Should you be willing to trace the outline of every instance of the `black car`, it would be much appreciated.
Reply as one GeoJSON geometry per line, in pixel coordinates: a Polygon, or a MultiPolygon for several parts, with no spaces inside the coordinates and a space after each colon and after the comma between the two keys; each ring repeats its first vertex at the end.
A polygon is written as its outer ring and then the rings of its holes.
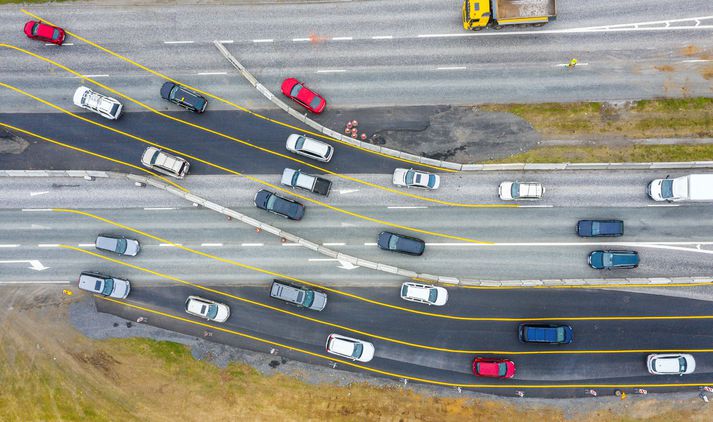
{"type": "Polygon", "coordinates": [[[196,113],[203,113],[207,105],[207,99],[193,91],[172,82],[165,82],[161,88],[160,93],[162,98],[196,113]]]}
{"type": "Polygon", "coordinates": [[[530,343],[566,344],[571,343],[573,338],[573,331],[571,327],[567,325],[537,324],[529,324],[525,323],[518,326],[518,337],[521,342],[530,343]]]}
{"type": "Polygon", "coordinates": [[[425,242],[422,240],[408,236],[385,231],[378,234],[377,245],[381,249],[417,256],[422,255],[425,249],[425,242]]]}
{"type": "Polygon", "coordinates": [[[263,189],[257,192],[254,199],[255,204],[258,208],[263,209],[286,218],[293,220],[301,220],[305,212],[305,208],[302,204],[290,199],[283,198],[274,193],[263,189]]]}
{"type": "Polygon", "coordinates": [[[622,250],[597,250],[590,253],[588,260],[589,265],[594,269],[630,269],[637,268],[640,262],[638,253],[636,251],[622,250]]]}
{"type": "Polygon", "coordinates": [[[579,220],[576,226],[576,232],[579,237],[618,237],[623,235],[624,231],[624,224],[622,220],[579,220]]]}

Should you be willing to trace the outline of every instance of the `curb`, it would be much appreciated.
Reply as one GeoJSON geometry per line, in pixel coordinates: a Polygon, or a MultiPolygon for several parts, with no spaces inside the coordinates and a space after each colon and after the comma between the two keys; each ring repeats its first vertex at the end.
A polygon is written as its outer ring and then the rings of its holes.
{"type": "Polygon", "coordinates": [[[212,42],[219,51],[239,72],[246,80],[269,100],[299,121],[309,126],[322,134],[361,149],[367,150],[433,167],[459,171],[492,171],[515,170],[633,170],[713,168],[713,161],[681,162],[615,163],[528,163],[484,164],[464,164],[440,160],[436,160],[356,140],[324,126],[293,109],[274,94],[257,80],[217,39],[212,42]]]}
{"type": "Polygon", "coordinates": [[[363,259],[332,250],[321,245],[255,219],[191,193],[184,192],[175,187],[149,177],[130,174],[124,174],[129,180],[153,186],[183,198],[192,203],[217,212],[272,234],[285,240],[299,245],[323,255],[358,266],[418,280],[456,286],[461,285],[465,286],[498,288],[519,287],[555,287],[579,285],[602,285],[609,284],[619,286],[629,284],[648,284],[652,285],[673,284],[713,284],[713,277],[636,278],[618,279],[555,279],[533,280],[482,280],[443,276],[421,273],[389,265],[363,259]]]}
{"type": "Polygon", "coordinates": [[[111,172],[99,171],[69,170],[0,170],[0,177],[71,177],[94,178],[107,178],[111,176],[111,172]]]}

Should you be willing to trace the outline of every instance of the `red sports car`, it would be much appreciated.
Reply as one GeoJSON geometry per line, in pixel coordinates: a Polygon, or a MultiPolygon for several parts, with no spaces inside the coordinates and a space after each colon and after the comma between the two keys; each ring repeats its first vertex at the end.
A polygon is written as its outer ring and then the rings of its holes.
{"type": "Polygon", "coordinates": [[[58,45],[62,45],[66,37],[65,31],[61,28],[46,24],[39,21],[28,21],[24,27],[24,32],[27,37],[51,43],[58,45]]]}
{"type": "Polygon", "coordinates": [[[514,376],[515,372],[515,366],[513,362],[507,359],[487,358],[476,357],[473,362],[472,368],[473,372],[476,376],[499,378],[510,378],[514,376]]]}
{"type": "Polygon", "coordinates": [[[318,94],[312,91],[295,78],[289,78],[284,80],[281,87],[282,93],[303,106],[313,113],[318,114],[324,110],[326,106],[326,100],[318,94]]]}

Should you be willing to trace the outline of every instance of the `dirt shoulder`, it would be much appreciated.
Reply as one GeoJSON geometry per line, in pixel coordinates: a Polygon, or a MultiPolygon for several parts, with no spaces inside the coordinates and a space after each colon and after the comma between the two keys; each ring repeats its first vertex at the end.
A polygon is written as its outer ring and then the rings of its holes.
{"type": "MultiPolygon", "coordinates": [[[[216,365],[208,352],[210,345],[203,345],[202,360],[196,359],[189,346],[180,343],[140,338],[93,340],[76,331],[68,321],[69,306],[82,298],[65,296],[58,287],[0,288],[0,377],[4,386],[0,391],[0,421],[102,420],[176,420],[199,421],[217,417],[241,420],[405,420],[440,421],[485,420],[514,421],[528,420],[535,415],[542,421],[712,420],[713,409],[692,395],[649,397],[620,401],[611,397],[586,400],[563,400],[493,399],[486,397],[464,397],[451,390],[421,388],[417,386],[371,385],[367,378],[362,382],[305,382],[307,365],[292,366],[289,375],[273,369],[293,365],[275,365],[273,356],[222,350],[238,360],[216,365]]],[[[191,339],[193,343],[209,343],[199,339],[191,339]]],[[[77,314],[89,318],[92,314],[77,314]]]]}

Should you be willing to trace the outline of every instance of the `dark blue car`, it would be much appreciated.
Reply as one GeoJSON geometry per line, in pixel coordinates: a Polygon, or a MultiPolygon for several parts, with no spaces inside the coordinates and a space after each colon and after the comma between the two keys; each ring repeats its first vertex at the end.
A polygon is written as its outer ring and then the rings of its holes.
{"type": "Polygon", "coordinates": [[[300,220],[304,216],[305,210],[304,205],[293,200],[284,198],[272,192],[263,189],[257,192],[254,199],[255,205],[259,208],[292,220],[300,220]]]}
{"type": "Polygon", "coordinates": [[[590,253],[588,260],[589,265],[594,269],[612,269],[616,268],[625,269],[632,269],[638,267],[639,261],[639,256],[636,251],[618,250],[598,250],[590,253]]]}
{"type": "Polygon", "coordinates": [[[524,323],[519,325],[518,333],[520,341],[528,343],[568,344],[572,342],[573,338],[573,331],[571,327],[567,325],[532,324],[524,323]]]}
{"type": "Polygon", "coordinates": [[[624,224],[622,220],[581,220],[577,222],[576,231],[577,235],[581,237],[618,237],[623,235],[624,231],[624,224]]]}

